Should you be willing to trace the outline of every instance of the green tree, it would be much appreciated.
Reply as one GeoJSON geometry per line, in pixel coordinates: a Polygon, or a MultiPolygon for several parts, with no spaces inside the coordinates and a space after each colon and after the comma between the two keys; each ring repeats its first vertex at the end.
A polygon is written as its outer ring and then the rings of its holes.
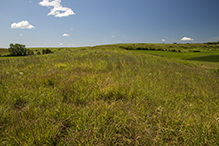
{"type": "Polygon", "coordinates": [[[43,48],[42,53],[43,54],[53,53],[51,50],[47,48],[47,49],[44,50],[43,48]]]}
{"type": "Polygon", "coordinates": [[[10,53],[11,56],[25,56],[27,52],[27,50],[25,46],[25,45],[15,43],[17,44],[15,44],[11,43],[9,48],[8,49],[10,53]]]}
{"type": "Polygon", "coordinates": [[[27,49],[27,51],[26,49],[27,55],[34,55],[34,52],[31,50],[27,49]]]}

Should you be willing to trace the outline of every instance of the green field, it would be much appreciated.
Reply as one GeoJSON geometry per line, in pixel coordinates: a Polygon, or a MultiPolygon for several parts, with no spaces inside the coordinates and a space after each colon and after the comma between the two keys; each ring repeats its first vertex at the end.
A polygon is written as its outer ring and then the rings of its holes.
{"type": "MultiPolygon", "coordinates": [[[[0,145],[219,145],[219,72],[217,69],[219,52],[215,46],[207,49],[202,48],[200,52],[192,52],[187,50],[183,53],[166,51],[138,50],[125,50],[126,46],[142,46],[145,44],[117,44],[91,47],[73,48],[51,48],[54,53],[41,55],[33,55],[21,57],[0,57],[0,145]],[[211,69],[202,68],[202,63],[206,63],[211,69]],[[201,62],[200,65],[196,62],[201,62]]],[[[160,47],[167,48],[167,44],[159,44],[160,47]]],[[[32,48],[36,52],[44,48],[32,48]]],[[[196,48],[201,47],[198,44],[196,48]]]]}
{"type": "Polygon", "coordinates": [[[189,64],[193,64],[197,66],[201,66],[203,67],[210,68],[214,69],[219,68],[219,50],[213,51],[194,52],[190,52],[182,53],[174,52],[160,51],[142,50],[132,50],[132,51],[140,53],[144,53],[158,56],[165,57],[169,59],[176,60],[180,60],[189,64]]]}
{"type": "MultiPolygon", "coordinates": [[[[215,51],[211,51],[199,52],[190,52],[184,53],[172,52],[162,51],[158,51],[142,50],[133,50],[134,52],[138,52],[150,54],[157,55],[162,57],[173,58],[186,60],[190,60],[190,58],[197,58],[204,56],[211,56],[215,55],[215,57],[214,57],[216,60],[212,62],[219,62],[219,56],[218,58],[219,52],[219,50],[215,51]]],[[[200,58],[201,59],[197,59],[199,61],[205,61],[205,59],[204,60],[200,58]]],[[[197,60],[195,59],[193,59],[195,60],[197,60]]],[[[208,59],[206,61],[209,59],[205,58],[208,59]]]]}

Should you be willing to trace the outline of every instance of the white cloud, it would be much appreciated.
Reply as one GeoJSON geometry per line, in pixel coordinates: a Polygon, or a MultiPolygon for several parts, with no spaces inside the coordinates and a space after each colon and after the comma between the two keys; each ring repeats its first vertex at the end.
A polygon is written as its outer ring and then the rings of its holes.
{"type": "Polygon", "coordinates": [[[180,40],[185,41],[193,41],[194,39],[188,37],[184,37],[180,40]]]}
{"type": "Polygon", "coordinates": [[[63,43],[60,43],[60,45],[63,45],[63,43]]]}
{"type": "Polygon", "coordinates": [[[18,28],[25,29],[29,29],[36,28],[32,25],[30,25],[28,21],[22,21],[18,23],[15,23],[11,24],[11,28],[18,28]]]}
{"type": "Polygon", "coordinates": [[[73,30],[73,28],[70,29],[73,30]]]}
{"type": "Polygon", "coordinates": [[[19,35],[22,36],[22,34],[19,35]]]}
{"type": "Polygon", "coordinates": [[[167,41],[164,39],[162,39],[162,41],[167,41]]]}
{"type": "Polygon", "coordinates": [[[63,34],[63,36],[69,36],[69,34],[63,34]]]}
{"type": "Polygon", "coordinates": [[[63,7],[60,3],[61,3],[61,0],[54,0],[50,2],[50,0],[44,0],[38,4],[42,5],[40,6],[52,7],[54,8],[49,11],[51,12],[47,14],[50,15],[54,15],[56,17],[65,17],[71,15],[75,15],[75,14],[71,9],[67,7],[63,7]]]}
{"type": "Polygon", "coordinates": [[[111,36],[113,38],[116,36],[111,36]]]}

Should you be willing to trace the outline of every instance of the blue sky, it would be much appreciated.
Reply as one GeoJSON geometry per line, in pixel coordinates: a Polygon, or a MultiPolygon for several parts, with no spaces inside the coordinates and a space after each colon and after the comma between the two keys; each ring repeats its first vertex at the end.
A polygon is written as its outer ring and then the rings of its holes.
{"type": "Polygon", "coordinates": [[[199,43],[213,41],[219,41],[219,0],[134,0],[0,0],[0,47],[8,48],[10,43],[19,43],[24,44],[28,47],[63,47],[90,46],[103,44],[126,43],[162,43],[163,40],[166,43],[171,43],[175,42],[180,43],[199,43]]]}

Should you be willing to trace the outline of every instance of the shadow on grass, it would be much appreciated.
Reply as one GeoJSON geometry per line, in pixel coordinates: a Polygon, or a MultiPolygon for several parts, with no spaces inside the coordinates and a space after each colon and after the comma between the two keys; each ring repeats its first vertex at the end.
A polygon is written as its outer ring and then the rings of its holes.
{"type": "Polygon", "coordinates": [[[199,61],[213,62],[219,62],[219,55],[211,55],[209,56],[205,56],[199,57],[189,58],[185,60],[199,61]]]}

